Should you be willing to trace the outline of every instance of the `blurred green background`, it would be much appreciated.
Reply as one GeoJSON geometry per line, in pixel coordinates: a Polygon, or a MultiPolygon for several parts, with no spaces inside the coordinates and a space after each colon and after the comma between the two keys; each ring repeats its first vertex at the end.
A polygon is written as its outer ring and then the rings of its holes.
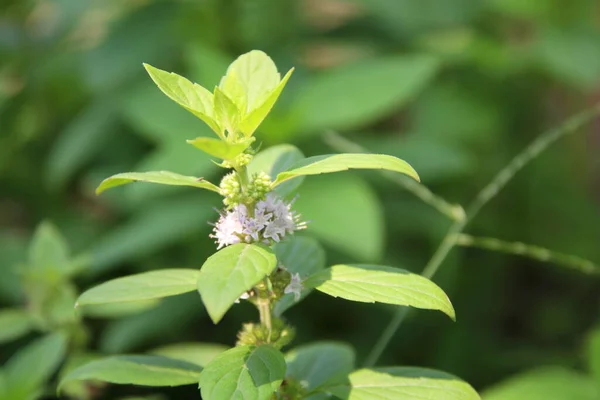
{"type": "MultiPolygon", "coordinates": [[[[208,236],[220,199],[201,190],[135,184],[96,197],[93,190],[100,180],[115,172],[165,170],[217,180],[222,171],[184,140],[211,133],[204,124],[162,95],[142,69],[142,61],[178,73],[212,89],[235,56],[255,48],[269,53],[281,71],[297,68],[275,109],[257,133],[264,146],[289,142],[311,155],[341,151],[330,138],[333,131],[372,151],[403,157],[421,174],[423,184],[450,202],[466,205],[483,185],[536,135],[600,100],[600,3],[596,0],[203,0],[158,1],[140,0],[4,0],[0,6],[0,306],[13,307],[30,304],[19,265],[25,263],[32,233],[41,221],[50,220],[61,231],[75,256],[87,256],[87,267],[74,281],[80,291],[113,277],[159,268],[198,267],[216,248],[208,236]]],[[[600,279],[529,259],[482,250],[456,248],[434,279],[447,291],[457,310],[457,324],[433,312],[412,312],[381,360],[379,365],[419,365],[455,373],[481,391],[517,373],[547,365],[559,365],[585,375],[588,371],[587,336],[600,322],[600,279]]],[[[354,172],[306,179],[296,205],[310,223],[306,234],[319,238],[327,249],[327,262],[368,262],[392,265],[421,272],[452,221],[376,172],[354,172]]],[[[482,212],[468,228],[467,233],[527,242],[600,262],[600,121],[562,140],[520,173],[482,212]]],[[[218,326],[212,326],[196,294],[179,296],[121,318],[86,318],[93,350],[100,353],[137,352],[180,341],[204,341],[232,345],[241,323],[257,318],[251,305],[237,305],[218,326]]],[[[316,293],[289,311],[288,318],[298,329],[297,344],[320,339],[347,341],[357,349],[359,362],[364,359],[395,311],[390,307],[345,302],[316,293]]],[[[99,398],[162,393],[169,399],[198,398],[197,388],[155,389],[110,386],[99,398]]],[[[2,363],[38,334],[33,333],[0,347],[2,363]]],[[[574,399],[553,392],[543,399],[574,399]]],[[[498,399],[534,399],[520,395],[498,399]]]]}

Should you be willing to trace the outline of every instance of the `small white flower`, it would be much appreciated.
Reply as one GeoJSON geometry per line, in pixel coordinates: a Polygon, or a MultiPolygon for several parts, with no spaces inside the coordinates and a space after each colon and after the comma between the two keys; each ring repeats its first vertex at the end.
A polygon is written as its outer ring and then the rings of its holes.
{"type": "Polygon", "coordinates": [[[301,277],[300,279],[299,273],[294,273],[296,274],[292,274],[292,276],[290,284],[288,284],[284,290],[284,294],[292,293],[294,294],[294,298],[296,302],[299,301],[303,287],[301,277]]]}

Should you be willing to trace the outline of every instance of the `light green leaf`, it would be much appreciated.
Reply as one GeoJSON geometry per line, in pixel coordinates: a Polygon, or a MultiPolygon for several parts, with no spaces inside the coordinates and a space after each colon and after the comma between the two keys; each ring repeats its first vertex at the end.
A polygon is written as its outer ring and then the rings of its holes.
{"type": "Polygon", "coordinates": [[[142,182],[155,183],[167,185],[185,186],[189,186],[201,188],[213,191],[218,193],[219,189],[217,186],[203,179],[190,176],[186,176],[167,171],[153,171],[151,172],[141,172],[143,173],[130,172],[117,174],[103,180],[96,190],[96,194],[99,194],[105,190],[114,187],[127,184],[133,182],[142,182]]]}
{"type": "MultiPolygon", "coordinates": [[[[282,242],[277,243],[273,246],[278,262],[287,268],[290,273],[298,273],[302,279],[314,274],[321,270],[325,267],[325,252],[316,240],[309,237],[295,236],[282,242]]],[[[284,295],[274,306],[274,313],[279,316],[287,309],[296,303],[293,294],[289,293],[284,295]]],[[[313,288],[302,288],[300,300],[310,293],[313,288]]]]}
{"type": "Polygon", "coordinates": [[[384,266],[372,265],[346,265],[340,264],[331,267],[309,277],[303,284],[308,287],[313,287],[322,292],[332,296],[360,302],[376,302],[406,306],[410,306],[422,309],[440,310],[455,320],[455,313],[452,305],[446,294],[434,283],[428,279],[401,269],[384,266]]]}
{"type": "Polygon", "coordinates": [[[92,304],[80,307],[80,312],[88,317],[107,318],[119,318],[139,313],[155,307],[159,304],[159,299],[147,299],[149,300],[134,301],[122,303],[112,303],[92,304]]]}
{"type": "Polygon", "coordinates": [[[292,74],[294,69],[292,67],[277,86],[269,93],[265,96],[264,101],[258,103],[259,105],[252,109],[248,113],[241,122],[239,126],[240,131],[247,137],[251,136],[258,127],[267,116],[273,107],[280,95],[292,74]]]}
{"type": "Polygon", "coordinates": [[[312,175],[342,171],[350,169],[382,169],[402,173],[412,177],[418,181],[419,177],[415,170],[406,162],[393,156],[378,154],[362,154],[339,154],[315,156],[307,158],[299,162],[287,170],[278,174],[274,184],[276,186],[288,180],[298,176],[307,175],[312,175]]]}
{"type": "Polygon", "coordinates": [[[309,80],[302,85],[303,89],[296,98],[296,103],[293,107],[300,115],[300,124],[297,128],[297,133],[319,133],[327,129],[346,130],[363,126],[374,122],[399,110],[433,80],[439,64],[436,58],[426,55],[403,55],[394,57],[376,58],[331,70],[309,80]]]}
{"type": "Polygon", "coordinates": [[[287,370],[286,376],[291,377],[303,383],[309,392],[320,386],[327,383],[329,384],[347,376],[354,368],[355,357],[354,350],[346,344],[333,342],[318,342],[293,349],[286,354],[287,370]]]}
{"type": "Polygon", "coordinates": [[[217,87],[215,87],[214,96],[214,105],[215,117],[220,126],[224,129],[226,129],[229,135],[235,135],[238,130],[238,126],[240,119],[240,112],[234,102],[224,93],[217,87]]]}
{"type": "Polygon", "coordinates": [[[600,329],[595,329],[591,334],[588,340],[588,358],[589,370],[592,375],[596,380],[596,382],[600,382],[600,329]]]}
{"type": "Polygon", "coordinates": [[[20,309],[2,309],[0,312],[0,336],[0,344],[14,340],[24,335],[34,328],[34,320],[27,311],[20,309]]]}
{"type": "Polygon", "coordinates": [[[594,400],[598,399],[598,389],[593,380],[579,373],[560,367],[545,367],[518,375],[503,382],[483,392],[482,396],[484,400],[548,400],[552,399],[579,400],[594,400]]]}
{"type": "MultiPolygon", "coordinates": [[[[260,172],[265,172],[274,179],[279,173],[289,169],[304,158],[303,154],[297,147],[287,144],[283,144],[270,147],[260,152],[256,155],[248,166],[248,172],[252,174],[260,172]]],[[[275,191],[283,197],[293,192],[303,181],[304,177],[300,176],[284,183],[275,188],[275,191]]]]}
{"type": "Polygon", "coordinates": [[[7,399],[15,399],[22,398],[40,387],[54,372],[62,361],[65,355],[67,347],[67,336],[61,333],[53,333],[45,336],[28,345],[22,349],[5,364],[6,379],[8,388],[8,394],[7,399]]]}
{"type": "Polygon", "coordinates": [[[69,271],[70,262],[69,255],[69,251],[65,240],[58,231],[55,226],[48,222],[43,222],[37,228],[34,234],[29,250],[29,267],[35,271],[44,271],[48,273],[64,274],[69,271]]]}
{"type": "Polygon", "coordinates": [[[327,244],[361,262],[378,262],[383,254],[385,239],[385,231],[383,210],[376,193],[365,181],[358,176],[351,174],[325,175],[316,177],[305,182],[300,189],[298,198],[294,205],[295,210],[301,214],[303,219],[310,222],[307,233],[314,235],[327,244]]]}
{"type": "Polygon", "coordinates": [[[266,276],[271,273],[276,266],[277,261],[271,249],[257,245],[240,243],[229,246],[221,250],[209,257],[201,268],[197,283],[198,290],[209,314],[214,323],[218,323],[227,311],[243,293],[250,289],[266,276]]]}
{"type": "Polygon", "coordinates": [[[202,120],[216,133],[221,137],[223,136],[221,127],[217,123],[214,118],[213,102],[214,102],[212,93],[198,84],[194,84],[185,78],[174,73],[170,73],[156,68],[148,64],[144,64],[144,66],[154,82],[164,94],[202,120]]]}
{"type": "Polygon", "coordinates": [[[283,355],[276,349],[268,345],[256,346],[242,346],[231,349],[221,354],[206,366],[200,377],[200,384],[202,399],[207,400],[235,399],[254,400],[269,400],[271,396],[279,387],[285,375],[286,367],[283,355]]]}
{"type": "Polygon", "coordinates": [[[164,346],[150,351],[150,353],[167,357],[178,360],[189,362],[203,367],[210,363],[214,358],[228,349],[225,345],[213,343],[199,343],[191,342],[189,343],[180,343],[164,346]]]}
{"type": "Polygon", "coordinates": [[[167,269],[142,273],[115,279],[108,281],[90,289],[81,294],[77,301],[76,306],[83,306],[93,304],[99,304],[138,301],[161,298],[181,294],[192,291],[196,288],[199,271],[192,269],[167,269]]]}
{"type": "Polygon", "coordinates": [[[219,85],[219,87],[223,93],[227,95],[235,104],[240,113],[240,116],[243,116],[246,112],[248,107],[247,103],[247,99],[246,90],[244,86],[238,77],[237,72],[233,70],[229,70],[226,76],[223,76],[219,85]]]}
{"type": "Polygon", "coordinates": [[[229,160],[233,159],[244,151],[252,142],[252,140],[248,140],[238,143],[229,143],[219,139],[203,137],[199,137],[192,140],[187,140],[188,143],[210,155],[225,160],[229,160]]]}
{"type": "Polygon", "coordinates": [[[366,369],[358,370],[350,374],[348,383],[327,389],[327,391],[345,400],[364,400],[368,399],[389,400],[438,399],[449,400],[480,400],[480,395],[468,384],[451,375],[441,372],[422,368],[400,367],[388,367],[390,368],[366,369]]]}
{"type": "Polygon", "coordinates": [[[69,382],[90,380],[121,384],[130,384],[146,386],[178,386],[197,383],[202,369],[197,365],[182,361],[154,355],[123,355],[103,358],[89,362],[69,372],[60,382],[59,389],[69,382]]]}

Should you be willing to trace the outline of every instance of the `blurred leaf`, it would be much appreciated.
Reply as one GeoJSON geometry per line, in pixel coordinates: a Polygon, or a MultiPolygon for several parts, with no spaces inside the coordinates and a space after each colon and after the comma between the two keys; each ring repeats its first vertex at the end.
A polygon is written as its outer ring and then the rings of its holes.
{"type": "Polygon", "coordinates": [[[288,180],[298,176],[311,175],[343,171],[351,169],[382,169],[402,173],[410,176],[419,181],[418,175],[410,165],[404,161],[389,155],[379,154],[332,154],[310,157],[302,160],[295,164],[289,169],[278,174],[276,179],[272,184],[276,186],[288,180]]]}
{"type": "Polygon", "coordinates": [[[0,344],[2,343],[9,342],[22,336],[31,331],[34,326],[34,322],[30,315],[27,311],[19,309],[0,309],[0,325],[2,328],[0,331],[0,344]]]}
{"type": "Polygon", "coordinates": [[[151,300],[136,301],[121,303],[110,303],[87,305],[79,307],[80,312],[87,317],[106,318],[119,318],[142,312],[157,306],[159,302],[159,299],[149,299],[151,300]]]}
{"type": "MultiPolygon", "coordinates": [[[[258,153],[248,166],[248,171],[251,175],[260,172],[264,172],[273,178],[281,172],[287,170],[304,158],[303,153],[293,145],[283,144],[270,147],[258,153]]],[[[293,192],[305,178],[301,176],[290,180],[278,186],[275,191],[283,197],[293,192]]]]}
{"type": "Polygon", "coordinates": [[[485,391],[482,396],[484,400],[546,400],[550,399],[563,400],[592,400],[598,398],[598,392],[593,380],[573,371],[568,370],[561,367],[548,367],[530,371],[509,379],[485,391]]]}
{"type": "Polygon", "coordinates": [[[96,273],[114,266],[132,257],[139,257],[156,252],[168,245],[179,242],[182,237],[198,231],[207,226],[207,222],[217,214],[204,204],[210,198],[194,195],[160,202],[147,206],[130,220],[121,224],[116,228],[95,242],[91,252],[92,256],[90,273],[96,273]]]}
{"type": "Polygon", "coordinates": [[[191,342],[189,343],[180,343],[164,346],[150,351],[150,353],[188,362],[204,367],[218,355],[229,349],[227,346],[221,344],[211,343],[197,343],[191,342]]]}
{"type": "Polygon", "coordinates": [[[304,220],[309,221],[309,227],[308,232],[315,235],[326,243],[358,260],[365,261],[374,261],[379,259],[383,251],[384,237],[383,212],[378,199],[370,186],[358,177],[350,175],[316,177],[304,183],[299,192],[299,197],[295,204],[296,210],[301,213],[304,220]]]}
{"type": "Polygon", "coordinates": [[[29,239],[21,236],[17,236],[12,233],[0,233],[0,299],[10,304],[15,304],[23,301],[23,290],[20,277],[17,271],[21,266],[20,264],[26,259],[30,244],[29,239]]]}
{"type": "Polygon", "coordinates": [[[293,349],[286,354],[287,369],[286,376],[291,377],[303,383],[309,392],[322,385],[327,382],[337,381],[341,378],[345,378],[354,368],[355,355],[353,349],[346,344],[334,342],[316,342],[308,345],[301,346],[293,349]]]}
{"type": "Polygon", "coordinates": [[[210,155],[225,160],[229,160],[233,159],[244,151],[252,142],[248,140],[240,143],[229,143],[218,139],[202,137],[191,140],[187,140],[188,143],[210,155]]]}
{"type": "Polygon", "coordinates": [[[116,111],[113,103],[106,100],[98,100],[93,102],[79,114],[72,119],[60,134],[50,151],[47,160],[47,166],[44,172],[49,186],[56,189],[64,186],[75,174],[85,164],[99,152],[103,150],[105,144],[114,136],[113,134],[117,127],[116,111]]]}
{"type": "MultiPolygon", "coordinates": [[[[588,362],[590,373],[597,383],[600,383],[600,329],[595,329],[591,334],[589,338],[588,349],[588,362]]],[[[598,385],[599,389],[600,391],[600,385],[598,385]]]]}
{"type": "Polygon", "coordinates": [[[199,83],[205,87],[213,87],[217,85],[230,64],[232,59],[219,48],[210,46],[206,42],[202,41],[189,46],[186,50],[184,55],[190,76],[192,80],[199,83]]]}
{"type": "Polygon", "coordinates": [[[334,265],[307,278],[303,283],[306,287],[313,287],[322,292],[332,296],[354,301],[371,303],[376,302],[413,307],[423,309],[440,310],[455,320],[455,311],[448,297],[443,290],[430,280],[426,278],[398,268],[375,265],[334,265]]]}
{"type": "Polygon", "coordinates": [[[69,252],[66,241],[58,231],[55,226],[48,222],[43,222],[37,227],[32,240],[29,251],[29,267],[32,272],[47,274],[49,276],[61,276],[69,273],[71,263],[69,257],[69,252]]]}
{"type": "Polygon", "coordinates": [[[270,274],[278,263],[271,249],[259,245],[238,243],[221,249],[206,260],[200,270],[197,282],[197,287],[207,311],[214,323],[218,323],[227,311],[243,293],[249,290],[266,276],[270,274]]]}
{"type": "Polygon", "coordinates": [[[152,171],[150,172],[133,172],[117,174],[103,180],[96,190],[96,194],[99,194],[105,190],[114,187],[134,182],[144,182],[168,185],[185,186],[189,186],[201,188],[213,191],[218,193],[220,188],[202,178],[182,175],[168,171],[152,171]]]}
{"type": "MultiPolygon", "coordinates": [[[[282,265],[292,274],[297,273],[303,279],[321,270],[325,267],[325,252],[318,242],[314,239],[307,237],[295,236],[282,242],[276,243],[273,247],[278,263],[282,265]]],[[[274,305],[274,313],[279,316],[287,309],[296,303],[293,293],[287,293],[274,305]]],[[[301,299],[311,292],[313,288],[305,287],[301,293],[301,299]]]]}
{"type": "Polygon", "coordinates": [[[88,380],[101,381],[119,384],[131,384],[147,386],[177,386],[197,383],[202,368],[197,365],[160,356],[146,355],[123,355],[103,358],[89,362],[69,372],[61,381],[59,385],[59,392],[62,386],[72,381],[88,380]]]}
{"type": "Polygon", "coordinates": [[[6,380],[9,394],[6,398],[13,399],[20,399],[40,389],[55,371],[65,356],[67,348],[67,339],[65,335],[61,333],[53,333],[45,336],[24,347],[7,362],[4,367],[6,372],[6,380]]]}
{"type": "Polygon", "coordinates": [[[297,129],[299,133],[317,133],[327,129],[338,130],[346,130],[366,125],[384,117],[399,109],[424,88],[433,78],[438,68],[437,59],[423,55],[412,55],[373,59],[326,72],[306,82],[298,96],[294,109],[300,115],[301,123],[297,129]]]}
{"type": "Polygon", "coordinates": [[[196,287],[199,271],[194,269],[167,269],[163,270],[157,270],[119,278],[105,282],[86,291],[80,295],[76,303],[76,307],[92,304],[101,304],[119,302],[125,302],[146,300],[167,297],[193,291],[196,287]]]}
{"type": "Polygon", "coordinates": [[[239,346],[222,353],[206,366],[200,377],[200,387],[203,400],[216,400],[238,398],[242,398],[246,400],[266,400],[271,399],[272,394],[277,390],[285,376],[286,367],[283,355],[276,349],[268,345],[256,346],[239,346]]]}
{"type": "Polygon", "coordinates": [[[389,368],[365,369],[358,370],[350,374],[348,385],[332,387],[327,390],[340,398],[350,400],[369,399],[376,398],[382,400],[442,399],[447,400],[480,400],[479,394],[468,384],[451,375],[441,372],[422,368],[402,367],[387,367],[389,368]]]}

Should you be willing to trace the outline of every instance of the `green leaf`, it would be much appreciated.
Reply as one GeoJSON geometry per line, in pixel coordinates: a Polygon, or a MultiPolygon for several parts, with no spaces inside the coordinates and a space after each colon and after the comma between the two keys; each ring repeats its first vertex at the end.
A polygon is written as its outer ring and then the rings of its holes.
{"type": "Polygon", "coordinates": [[[231,349],[221,354],[206,366],[200,377],[200,384],[202,399],[207,400],[235,399],[254,400],[269,400],[271,396],[279,387],[285,375],[286,367],[283,355],[276,349],[268,345],[256,346],[242,346],[231,349]]]}
{"type": "Polygon", "coordinates": [[[406,162],[393,156],[378,154],[331,154],[311,157],[304,159],[287,170],[278,174],[274,184],[276,186],[288,180],[298,176],[323,174],[353,169],[382,169],[402,173],[412,177],[418,181],[419,177],[415,170],[406,162]]]}
{"type": "Polygon", "coordinates": [[[372,265],[346,265],[340,264],[331,267],[309,277],[303,284],[308,287],[313,287],[322,292],[335,297],[340,297],[348,300],[362,302],[376,302],[406,306],[410,306],[422,309],[440,310],[455,320],[455,313],[452,305],[446,294],[434,283],[428,279],[401,269],[384,266],[372,265]]]}
{"type": "MultiPolygon", "coordinates": [[[[290,273],[298,273],[302,279],[316,273],[325,267],[325,252],[318,242],[314,238],[299,236],[295,236],[282,242],[276,243],[273,247],[278,262],[287,268],[290,273]]],[[[284,295],[274,306],[274,313],[279,316],[287,309],[296,303],[293,294],[289,293],[284,295]]],[[[313,288],[302,288],[300,300],[311,292],[313,288]]]]}
{"type": "Polygon", "coordinates": [[[202,369],[197,365],[182,361],[154,355],[122,355],[103,358],[89,362],[69,372],[60,382],[59,389],[69,382],[89,380],[100,381],[118,384],[130,384],[146,386],[178,386],[197,383],[202,369]]]}
{"type": "Polygon", "coordinates": [[[277,261],[271,249],[259,245],[238,243],[227,247],[219,251],[208,258],[201,268],[197,283],[198,290],[209,314],[214,323],[218,323],[227,311],[243,293],[249,290],[266,276],[271,273],[276,266],[277,261]]]}
{"type": "Polygon", "coordinates": [[[300,189],[298,198],[293,207],[301,214],[304,220],[310,221],[307,232],[316,236],[325,243],[361,262],[377,262],[382,257],[385,241],[385,230],[383,210],[376,193],[365,181],[358,176],[350,174],[318,176],[305,182],[300,189]]]}
{"type": "Polygon", "coordinates": [[[213,94],[209,91],[201,86],[193,83],[179,75],[160,70],[148,64],[143,64],[152,79],[163,93],[190,112],[205,122],[218,136],[223,137],[222,129],[214,118],[215,113],[213,109],[213,94]]]}
{"type": "Polygon", "coordinates": [[[483,399],[488,400],[547,400],[551,399],[594,400],[598,398],[598,390],[594,380],[574,371],[569,370],[562,367],[545,367],[518,375],[503,382],[483,392],[483,399]]]}
{"type": "Polygon", "coordinates": [[[164,346],[150,351],[150,353],[188,362],[204,367],[214,359],[214,358],[228,349],[225,345],[213,343],[199,343],[191,342],[189,343],[180,343],[164,346]]]}
{"type": "Polygon", "coordinates": [[[0,344],[14,340],[24,335],[33,329],[34,325],[34,320],[27,311],[19,309],[2,309],[0,312],[0,327],[3,327],[0,331],[0,344]]]}
{"type": "Polygon", "coordinates": [[[188,143],[210,155],[225,160],[229,160],[233,159],[244,151],[252,142],[252,140],[248,140],[238,143],[229,143],[219,139],[203,137],[199,137],[192,140],[187,140],[188,143]]]}
{"type": "Polygon", "coordinates": [[[55,226],[48,222],[43,222],[37,228],[34,234],[29,250],[29,267],[35,271],[43,271],[47,273],[60,275],[69,272],[70,261],[68,248],[65,240],[58,231],[55,226]]]}
{"type": "Polygon", "coordinates": [[[277,86],[268,94],[260,105],[250,111],[241,122],[239,126],[240,131],[247,137],[251,136],[258,127],[267,116],[276,102],[292,74],[294,69],[292,67],[277,86]]]}
{"type": "Polygon", "coordinates": [[[343,343],[329,342],[318,342],[298,347],[290,351],[286,354],[287,370],[286,376],[291,377],[301,382],[305,382],[307,391],[311,391],[324,384],[333,382],[345,377],[354,369],[355,356],[354,351],[351,347],[343,343]]]}
{"type": "Polygon", "coordinates": [[[453,400],[480,400],[479,394],[468,384],[451,375],[441,372],[422,368],[400,367],[391,367],[389,368],[366,369],[357,370],[349,375],[349,380],[347,384],[330,388],[326,391],[346,400],[363,400],[367,399],[392,400],[434,399],[453,400]]]}
{"type": "MultiPolygon", "coordinates": [[[[304,154],[296,147],[288,144],[283,144],[270,147],[258,153],[253,159],[248,166],[248,172],[252,174],[260,172],[264,172],[273,178],[281,172],[289,169],[304,158],[304,154]]],[[[301,176],[288,181],[278,186],[275,191],[283,197],[293,192],[302,182],[305,178],[301,176]]]]}
{"type": "Polygon", "coordinates": [[[428,84],[433,80],[439,64],[436,58],[423,55],[401,56],[371,59],[325,72],[303,84],[303,89],[296,98],[296,103],[293,107],[300,115],[301,124],[297,128],[297,132],[304,134],[309,133],[318,133],[328,129],[343,130],[360,127],[374,122],[399,110],[428,84]]]}
{"type": "Polygon", "coordinates": [[[181,294],[192,291],[196,288],[199,271],[191,269],[167,269],[142,273],[115,279],[103,283],[84,292],[77,300],[76,306],[83,306],[93,304],[99,304],[137,301],[161,298],[181,294]]]}
{"type": "Polygon", "coordinates": [[[61,333],[53,333],[45,336],[28,345],[22,349],[5,364],[6,379],[8,388],[8,394],[7,399],[17,399],[25,396],[36,390],[50,378],[65,356],[67,348],[67,337],[61,333]]]}
{"type": "Polygon", "coordinates": [[[150,300],[135,301],[120,303],[107,303],[88,305],[80,307],[80,312],[88,317],[107,318],[119,318],[139,313],[155,307],[159,304],[159,299],[148,299],[150,300]]]}
{"type": "Polygon", "coordinates": [[[600,329],[595,329],[591,334],[588,340],[588,358],[589,370],[592,375],[596,380],[596,382],[600,382],[600,329]]]}
{"type": "Polygon", "coordinates": [[[226,129],[229,135],[235,135],[238,130],[238,126],[240,118],[240,112],[234,102],[216,86],[214,93],[214,107],[215,117],[220,126],[224,129],[226,129]]]}
{"type": "Polygon", "coordinates": [[[96,194],[99,194],[105,190],[114,187],[127,184],[133,182],[142,182],[155,183],[167,185],[185,186],[189,186],[201,188],[213,191],[218,193],[219,189],[217,186],[203,179],[190,176],[186,176],[167,171],[153,171],[151,172],[144,172],[140,173],[132,172],[117,174],[103,180],[96,190],[96,194]]]}

